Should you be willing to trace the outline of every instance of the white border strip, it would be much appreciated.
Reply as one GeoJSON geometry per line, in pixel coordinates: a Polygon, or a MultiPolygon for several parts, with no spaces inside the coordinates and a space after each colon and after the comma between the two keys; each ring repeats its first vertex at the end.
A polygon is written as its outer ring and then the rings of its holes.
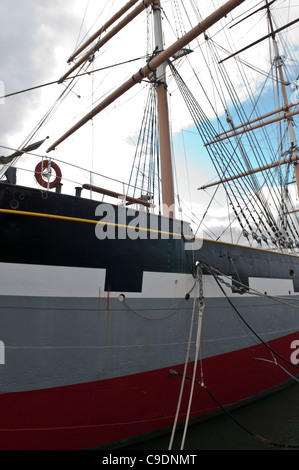
{"type": "MultiPolygon", "coordinates": [[[[0,296],[60,297],[83,298],[97,298],[107,296],[114,298],[119,296],[120,292],[105,292],[106,269],[69,267],[4,263],[0,263],[0,296]]],[[[189,274],[176,273],[144,272],[143,276],[142,293],[130,292],[123,292],[127,298],[175,298],[182,299],[192,288],[195,282],[193,276],[189,274]]],[[[261,293],[273,296],[282,295],[294,295],[293,281],[289,279],[249,278],[249,287],[261,293]]],[[[211,275],[203,275],[204,296],[208,298],[223,297],[223,293],[211,275]]],[[[222,286],[228,296],[234,297],[240,295],[232,292],[226,283],[231,283],[231,279],[223,278],[225,282],[222,286]]]]}

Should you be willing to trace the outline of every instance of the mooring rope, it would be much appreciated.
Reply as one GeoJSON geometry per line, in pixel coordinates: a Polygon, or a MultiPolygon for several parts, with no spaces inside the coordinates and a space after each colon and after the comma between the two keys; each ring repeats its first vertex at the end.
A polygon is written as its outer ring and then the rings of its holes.
{"type": "Polygon", "coordinates": [[[189,422],[191,408],[193,396],[195,381],[197,367],[200,349],[202,324],[204,310],[205,304],[204,305],[203,286],[203,274],[199,263],[197,265],[198,281],[199,290],[198,305],[198,320],[196,342],[196,347],[194,363],[193,370],[192,382],[190,391],[189,398],[187,413],[181,445],[181,450],[185,449],[184,448],[186,435],[189,422]]]}
{"type": "MultiPolygon", "coordinates": [[[[265,438],[254,432],[249,429],[233,416],[231,412],[224,406],[223,406],[215,396],[208,388],[204,383],[199,381],[195,380],[195,383],[205,390],[222,411],[232,419],[236,424],[253,437],[258,440],[264,444],[272,446],[281,448],[290,449],[294,448],[295,449],[299,448],[299,444],[282,443],[278,442],[265,438]]],[[[170,370],[172,375],[182,375],[182,374],[174,370],[170,370]]],[[[193,379],[187,375],[186,378],[187,380],[192,381],[193,379]]]]}
{"type": "MultiPolygon", "coordinates": [[[[272,296],[268,294],[258,291],[235,279],[234,278],[234,283],[239,285],[241,287],[237,289],[239,289],[241,293],[247,292],[248,294],[257,296],[270,299],[275,301],[292,307],[296,309],[299,309],[299,305],[296,305],[293,302],[297,302],[297,304],[299,304],[299,299],[293,299],[292,298],[292,302],[288,301],[287,302],[285,297],[277,296],[272,296]]],[[[206,267],[213,270],[215,274],[219,275],[217,276],[225,277],[231,281],[231,278],[218,270],[209,266],[205,264],[206,267]]],[[[224,284],[228,287],[231,288],[230,284],[225,282],[223,279],[219,279],[220,282],[224,284]]]]}
{"type": "MultiPolygon", "coordinates": [[[[177,406],[172,432],[169,445],[168,450],[172,450],[172,447],[175,434],[180,410],[183,393],[187,368],[189,362],[190,352],[192,337],[194,321],[196,304],[197,297],[195,292],[194,294],[193,306],[192,313],[189,333],[189,337],[185,360],[184,369],[182,376],[183,377],[181,382],[180,393],[177,406]]],[[[196,277],[196,281],[197,283],[197,279],[196,277]]]]}
{"type": "Polygon", "coordinates": [[[179,310],[186,300],[189,300],[190,296],[196,285],[197,281],[195,281],[194,284],[191,289],[187,292],[185,296],[170,312],[165,315],[161,317],[154,317],[156,318],[147,317],[141,314],[131,307],[126,300],[124,293],[120,295],[119,300],[125,305],[127,309],[133,313],[135,315],[146,320],[155,321],[162,320],[167,318],[174,314],[175,312],[179,310]]]}
{"type": "MultiPolygon", "coordinates": [[[[179,409],[181,402],[184,384],[186,380],[192,381],[191,391],[189,397],[189,401],[187,415],[185,422],[184,430],[181,447],[181,451],[183,449],[185,441],[186,433],[190,415],[190,409],[193,393],[193,387],[196,384],[203,388],[209,395],[221,410],[227,414],[236,424],[253,437],[264,444],[285,449],[299,449],[299,444],[280,443],[263,437],[258,434],[253,432],[241,423],[233,416],[231,412],[226,409],[204,383],[203,378],[201,382],[195,379],[196,367],[198,361],[199,343],[199,332],[201,332],[201,321],[199,318],[200,327],[198,324],[198,330],[196,346],[196,355],[192,377],[186,376],[187,362],[185,362],[185,366],[183,374],[173,370],[169,371],[173,375],[178,375],[183,377],[181,387],[180,395],[172,433],[170,442],[169,451],[172,447],[175,430],[177,424],[179,409]]],[[[272,349],[254,330],[243,317],[234,305],[223,288],[216,274],[215,270],[206,264],[202,263],[197,263],[197,271],[202,273],[204,268],[209,271],[214,278],[216,282],[233,309],[249,329],[258,339],[269,350],[275,355],[293,367],[297,366],[292,363],[272,349]]],[[[299,383],[299,380],[278,363],[275,357],[273,361],[260,358],[255,359],[267,362],[279,367],[294,380],[299,383]]],[[[255,291],[255,295],[267,296],[255,291]]],[[[200,298],[203,300],[203,293],[201,290],[200,298]]],[[[190,334],[191,339],[192,325],[191,323],[190,334]]],[[[223,274],[218,271],[218,276],[223,274]]],[[[196,294],[193,299],[196,300],[196,294]]],[[[296,308],[297,306],[290,304],[296,308]]],[[[275,297],[270,297],[275,300],[275,297]]]]}
{"type": "Polygon", "coordinates": [[[254,358],[254,360],[266,362],[270,363],[280,368],[295,381],[298,383],[299,383],[299,379],[292,374],[286,369],[277,362],[275,358],[274,357],[274,361],[269,360],[264,358],[254,358]]]}

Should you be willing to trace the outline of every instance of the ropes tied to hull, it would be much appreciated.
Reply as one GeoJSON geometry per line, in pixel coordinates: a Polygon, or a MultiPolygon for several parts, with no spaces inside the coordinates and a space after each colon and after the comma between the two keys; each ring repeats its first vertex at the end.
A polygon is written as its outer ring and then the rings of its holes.
{"type": "Polygon", "coordinates": [[[296,382],[299,383],[299,379],[298,378],[294,376],[290,373],[282,366],[276,361],[276,359],[273,361],[267,359],[261,358],[254,358],[254,360],[259,361],[261,361],[269,363],[279,367],[280,368],[296,382]]]}
{"type": "Polygon", "coordinates": [[[163,316],[154,318],[147,317],[139,313],[128,304],[123,293],[120,295],[119,300],[125,305],[127,309],[133,313],[135,315],[146,320],[155,321],[166,319],[172,315],[181,308],[185,301],[189,299],[192,292],[195,288],[197,283],[195,280],[195,282],[191,289],[187,292],[185,296],[170,312],[163,316]]]}
{"type": "MultiPolygon", "coordinates": [[[[211,267],[203,263],[197,262],[197,266],[196,283],[199,287],[198,308],[199,313],[196,343],[196,350],[194,363],[193,376],[187,376],[187,367],[190,355],[190,349],[194,323],[195,319],[196,302],[197,298],[195,292],[188,345],[183,374],[173,370],[169,371],[171,375],[178,375],[182,377],[180,393],[173,427],[168,451],[172,449],[182,399],[183,391],[186,379],[192,382],[189,398],[188,408],[181,445],[181,451],[184,448],[186,433],[188,425],[194,389],[195,384],[203,388],[222,411],[227,415],[240,427],[254,438],[266,445],[286,449],[299,449],[299,444],[295,444],[276,442],[261,436],[253,432],[237,420],[228,409],[224,406],[220,402],[204,383],[203,375],[200,383],[196,378],[196,371],[199,355],[201,332],[202,318],[205,305],[204,302],[202,283],[203,275],[203,270],[208,270],[213,276],[219,287],[230,303],[232,307],[239,317],[259,340],[264,345],[276,356],[283,360],[294,367],[297,367],[275,351],[264,341],[260,337],[250,326],[238,311],[229,298],[220,283],[218,277],[221,273],[216,274],[211,267]]],[[[294,380],[298,383],[299,380],[278,363],[275,357],[273,361],[256,357],[255,360],[265,361],[279,367],[294,380]]]]}
{"type": "MultiPolygon", "coordinates": [[[[299,310],[299,305],[296,305],[293,303],[285,300],[285,297],[274,296],[264,293],[258,291],[252,288],[238,280],[234,279],[235,288],[235,292],[243,293],[245,292],[249,294],[270,299],[275,301],[292,307],[299,310]]],[[[229,288],[231,288],[231,278],[218,270],[207,265],[205,265],[210,271],[212,270],[216,275],[219,282],[229,288]],[[223,278],[227,278],[230,282],[226,282],[223,278]]],[[[293,299],[294,302],[299,302],[299,299],[293,299]]],[[[235,269],[236,273],[237,275],[237,271],[235,269]]]]}
{"type": "Polygon", "coordinates": [[[173,442],[176,430],[179,413],[180,410],[183,393],[186,377],[187,368],[189,360],[194,322],[196,321],[195,316],[196,305],[197,303],[198,318],[196,344],[196,348],[193,372],[191,391],[190,391],[188,407],[187,413],[181,445],[181,450],[183,450],[190,416],[190,413],[193,396],[197,366],[199,356],[202,324],[203,314],[205,306],[203,292],[203,274],[199,262],[196,265],[196,283],[198,286],[199,291],[198,298],[194,292],[194,298],[191,322],[190,327],[189,338],[185,362],[183,375],[178,403],[168,450],[172,449],[173,442]]]}

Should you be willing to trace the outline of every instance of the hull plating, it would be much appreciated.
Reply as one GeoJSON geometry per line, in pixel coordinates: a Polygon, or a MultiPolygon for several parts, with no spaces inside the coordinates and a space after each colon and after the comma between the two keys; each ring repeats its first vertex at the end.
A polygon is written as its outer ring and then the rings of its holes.
{"type": "MultiPolygon", "coordinates": [[[[0,435],[1,449],[80,449],[106,445],[157,430],[172,426],[177,405],[181,380],[180,376],[171,374],[171,369],[167,368],[128,376],[70,386],[26,392],[12,393],[2,395],[0,401],[2,411],[0,435]]],[[[206,386],[223,406],[228,406],[265,392],[285,381],[286,375],[283,369],[258,359],[265,358],[271,359],[264,347],[257,346],[216,357],[203,360],[201,365],[204,372],[203,379],[206,386]]],[[[196,386],[191,411],[191,418],[203,416],[219,410],[217,405],[202,387],[196,386]]],[[[272,347],[284,354],[288,354],[289,345],[296,336],[292,335],[269,343],[272,347]]],[[[180,415],[180,421],[184,421],[190,390],[190,384],[187,380],[180,415]]],[[[177,372],[183,372],[182,364],[175,367],[177,372]]],[[[193,364],[190,362],[188,373],[191,377],[193,364]]]]}
{"type": "MultiPolygon", "coordinates": [[[[181,378],[171,374],[171,370],[182,372],[187,350],[193,308],[194,282],[194,260],[204,263],[203,285],[205,304],[202,328],[198,381],[203,371],[204,382],[225,407],[264,392],[288,380],[298,369],[290,364],[292,342],[299,339],[298,294],[299,264],[298,257],[232,245],[205,241],[200,251],[185,252],[183,240],[158,238],[142,240],[98,240],[95,234],[95,202],[49,193],[46,200],[40,191],[3,185],[0,192],[1,246],[0,271],[0,407],[0,447],[4,449],[17,448],[77,449],[98,446],[163,428],[172,425],[178,400],[181,378]],[[247,289],[238,290],[239,282],[256,290],[255,294],[250,294],[247,289]],[[220,273],[215,280],[209,267],[220,273]],[[274,357],[279,359],[281,367],[273,365],[274,357]]],[[[217,406],[202,388],[197,387],[192,407],[192,417],[198,417],[216,410],[217,406]]],[[[195,351],[196,321],[191,342],[188,374],[192,375],[195,351]]],[[[180,419],[184,420],[190,384],[187,380],[180,419]]]]}

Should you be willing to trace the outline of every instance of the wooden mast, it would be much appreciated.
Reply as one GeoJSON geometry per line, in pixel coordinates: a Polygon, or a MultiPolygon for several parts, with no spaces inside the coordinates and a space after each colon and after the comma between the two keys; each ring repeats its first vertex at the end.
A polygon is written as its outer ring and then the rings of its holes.
{"type": "Polygon", "coordinates": [[[56,147],[90,120],[100,112],[133,87],[151,74],[161,65],[176,53],[186,46],[193,40],[227,15],[233,10],[244,2],[246,0],[230,0],[205,19],[165,50],[156,56],[151,60],[142,68],[110,95],[100,103],[90,112],[49,147],[48,152],[53,151],[56,147]]]}
{"type": "Polygon", "coordinates": [[[230,0],[202,21],[187,33],[166,49],[158,54],[128,80],[96,106],[78,122],[65,133],[48,148],[47,153],[52,151],[65,140],[88,122],[99,113],[106,108],[122,95],[139,83],[145,78],[150,76],[155,71],[172,56],[185,47],[193,40],[212,26],[226,16],[237,7],[242,4],[246,0],[230,0]]]}
{"type": "MultiPolygon", "coordinates": [[[[162,191],[163,215],[174,218],[174,206],[175,202],[173,178],[172,160],[170,134],[169,117],[166,77],[166,61],[157,70],[156,74],[157,86],[158,109],[159,125],[160,153],[161,169],[162,191]]],[[[160,0],[156,0],[153,5],[155,40],[155,50],[159,54],[164,49],[163,44],[162,22],[161,15],[161,4],[160,0]]]]}

